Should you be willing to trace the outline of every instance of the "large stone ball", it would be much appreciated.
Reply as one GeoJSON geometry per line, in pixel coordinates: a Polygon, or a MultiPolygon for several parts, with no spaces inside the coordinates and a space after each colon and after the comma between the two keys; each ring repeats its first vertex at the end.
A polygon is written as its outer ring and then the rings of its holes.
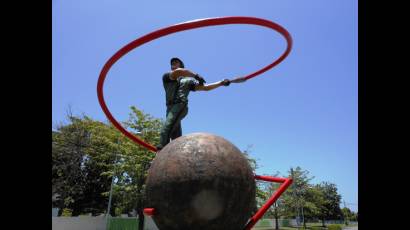
{"type": "Polygon", "coordinates": [[[238,148],[223,138],[215,135],[204,133],[193,133],[176,139],[167,145],[158,153],[149,170],[146,185],[147,207],[155,208],[153,219],[160,230],[214,230],[220,229],[227,230],[239,230],[243,228],[251,216],[255,206],[255,182],[252,170],[247,160],[238,148]]]}

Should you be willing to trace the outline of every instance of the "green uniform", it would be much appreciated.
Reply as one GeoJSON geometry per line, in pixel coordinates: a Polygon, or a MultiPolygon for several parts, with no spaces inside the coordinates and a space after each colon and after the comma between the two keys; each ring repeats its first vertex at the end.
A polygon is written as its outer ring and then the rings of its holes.
{"type": "Polygon", "coordinates": [[[165,90],[166,98],[167,111],[166,112],[166,120],[164,125],[161,130],[160,139],[160,144],[158,147],[162,148],[169,143],[170,139],[175,139],[182,135],[181,120],[187,115],[188,111],[188,96],[190,91],[195,91],[195,86],[199,84],[198,81],[191,77],[182,77],[177,80],[170,79],[170,73],[163,74],[163,85],[165,90]]]}

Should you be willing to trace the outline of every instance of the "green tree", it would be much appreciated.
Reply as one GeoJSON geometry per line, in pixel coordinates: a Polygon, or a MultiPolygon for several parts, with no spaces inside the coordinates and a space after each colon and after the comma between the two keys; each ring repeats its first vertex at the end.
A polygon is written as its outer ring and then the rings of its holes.
{"type": "Polygon", "coordinates": [[[357,214],[348,208],[346,207],[345,207],[341,209],[346,226],[347,225],[348,225],[350,221],[357,221],[357,214]]]}
{"type": "MultiPolygon", "coordinates": [[[[256,182],[256,201],[255,206],[253,209],[253,213],[256,213],[258,210],[265,202],[268,198],[267,194],[266,193],[263,189],[263,182],[257,181],[256,182]]],[[[252,145],[248,145],[247,147],[242,153],[246,158],[247,159],[249,164],[252,169],[253,173],[256,174],[256,169],[260,168],[259,167],[257,160],[253,158],[250,156],[252,147],[254,147],[252,145]]]]}
{"type": "MultiPolygon", "coordinates": [[[[85,212],[91,212],[95,214],[102,213],[106,211],[111,185],[111,181],[114,177],[112,207],[110,213],[115,214],[114,209],[124,214],[136,208],[139,215],[143,217],[144,197],[144,187],[147,170],[155,154],[133,143],[110,124],[95,121],[86,116],[77,117],[68,115],[69,124],[59,125],[56,131],[52,131],[52,174],[53,194],[58,194],[61,198],[53,203],[62,210],[66,208],[71,209],[74,216],[85,212]]],[[[124,124],[131,132],[152,144],[158,142],[161,123],[160,119],[155,119],[132,106],[130,116],[124,124]]]]}
{"type": "MultiPolygon", "coordinates": [[[[307,170],[303,170],[298,166],[294,171],[293,168],[290,172],[291,176],[293,170],[293,175],[294,181],[290,187],[285,191],[268,211],[265,215],[267,217],[273,217],[276,222],[276,226],[278,226],[278,221],[279,217],[293,218],[298,215],[298,209],[301,215],[303,206],[303,223],[306,229],[306,220],[315,218],[319,211],[318,207],[316,205],[318,197],[320,198],[320,193],[315,190],[314,186],[309,183],[313,178],[309,176],[309,172],[307,170]]],[[[265,183],[260,187],[265,196],[265,200],[267,199],[279,188],[280,184],[278,183],[265,183]]],[[[276,177],[279,176],[279,172],[272,176],[276,177]]]]}
{"type": "Polygon", "coordinates": [[[350,211],[352,212],[350,217],[350,221],[358,221],[358,212],[350,211]]]}
{"type": "MultiPolygon", "coordinates": [[[[114,192],[116,199],[116,206],[123,212],[129,212],[134,209],[136,210],[139,217],[139,225],[141,230],[143,227],[144,219],[143,210],[145,202],[145,182],[150,163],[156,154],[126,139],[121,144],[122,151],[118,163],[111,171],[106,173],[115,174],[117,179],[114,188],[114,192]]],[[[133,106],[132,106],[129,118],[124,124],[125,127],[145,141],[155,146],[159,141],[160,130],[162,123],[161,119],[156,119],[133,106]]]]}
{"type": "MultiPolygon", "coordinates": [[[[91,142],[103,133],[93,133],[91,127],[106,126],[103,123],[94,121],[87,117],[77,117],[68,115],[69,124],[62,124],[58,126],[56,131],[52,131],[52,184],[53,192],[59,195],[60,199],[53,204],[60,208],[60,212],[65,208],[71,209],[74,216],[78,215],[85,212],[99,213],[103,211],[106,198],[100,194],[109,189],[110,183],[108,178],[101,177],[101,173],[107,170],[107,166],[111,163],[109,157],[103,161],[98,160],[99,153],[104,154],[107,152],[107,148],[102,148],[103,146],[99,146],[91,142]]],[[[109,144],[103,143],[106,147],[109,144]]]]}
{"type": "Polygon", "coordinates": [[[320,192],[320,198],[318,203],[319,209],[319,213],[318,217],[322,220],[322,225],[325,226],[325,219],[329,219],[333,220],[337,219],[341,219],[343,216],[342,210],[340,208],[341,195],[337,193],[337,188],[335,184],[327,182],[323,182],[320,184],[316,185],[316,189],[320,192]]]}
{"type": "Polygon", "coordinates": [[[322,225],[325,226],[324,224],[323,213],[322,211],[325,204],[325,198],[323,192],[317,185],[313,185],[307,190],[306,199],[308,201],[306,205],[307,209],[306,207],[307,213],[306,211],[307,218],[318,220],[317,219],[323,220],[322,225]]]}
{"type": "Polygon", "coordinates": [[[295,169],[291,168],[289,172],[289,177],[293,178],[293,184],[288,188],[288,192],[284,193],[282,198],[283,208],[283,215],[289,218],[297,217],[302,215],[303,224],[306,228],[306,224],[303,217],[305,212],[310,209],[315,209],[314,204],[307,199],[309,192],[309,188],[311,187],[310,182],[314,177],[309,176],[309,171],[305,170],[298,166],[295,169]]]}

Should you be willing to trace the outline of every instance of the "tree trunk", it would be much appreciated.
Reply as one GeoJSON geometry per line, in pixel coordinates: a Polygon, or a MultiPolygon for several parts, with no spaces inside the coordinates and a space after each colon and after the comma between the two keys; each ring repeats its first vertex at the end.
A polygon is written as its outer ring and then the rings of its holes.
{"type": "Polygon", "coordinates": [[[58,216],[59,218],[62,214],[64,207],[64,203],[62,199],[60,200],[59,200],[57,204],[56,203],[56,207],[60,210],[58,210],[58,216]]]}
{"type": "Polygon", "coordinates": [[[323,217],[322,222],[322,227],[325,227],[325,221],[323,217]]]}
{"type": "Polygon", "coordinates": [[[59,208],[57,216],[60,217],[61,217],[63,210],[63,208],[60,208],[64,206],[59,206],[61,207],[57,207],[59,208]]]}
{"type": "MultiPolygon", "coordinates": [[[[142,192],[142,187],[145,182],[145,178],[143,177],[138,177],[137,180],[137,196],[138,198],[136,204],[136,209],[138,217],[138,230],[143,230],[144,228],[144,223],[145,219],[143,211],[145,205],[143,204],[145,203],[144,200],[142,192]]],[[[146,164],[142,164],[141,175],[144,175],[144,170],[148,169],[146,164]]]]}
{"type": "Polygon", "coordinates": [[[138,217],[138,228],[139,230],[143,230],[144,228],[144,219],[145,221],[144,217],[145,218],[143,214],[143,210],[140,208],[137,209],[138,217]]]}
{"type": "Polygon", "coordinates": [[[136,208],[138,216],[138,228],[139,230],[143,230],[144,228],[144,223],[145,219],[143,211],[145,205],[143,204],[145,203],[144,200],[142,192],[142,186],[144,183],[144,178],[139,178],[138,183],[138,191],[137,193],[139,198],[137,200],[137,208],[136,208]]]}

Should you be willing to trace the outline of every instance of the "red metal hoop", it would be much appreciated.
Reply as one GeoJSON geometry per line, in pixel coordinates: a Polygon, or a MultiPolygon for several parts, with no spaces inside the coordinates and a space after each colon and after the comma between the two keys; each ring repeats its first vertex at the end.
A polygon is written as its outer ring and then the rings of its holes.
{"type": "Polygon", "coordinates": [[[97,93],[99,102],[102,109],[107,117],[114,126],[126,136],[138,144],[154,152],[158,149],[155,147],[132,134],[124,128],[122,126],[112,115],[107,106],[104,99],[103,88],[104,82],[108,72],[114,63],[127,53],[141,45],[161,37],[178,32],[202,27],[229,24],[250,24],[262,26],[270,28],[278,32],[283,35],[287,42],[287,47],[283,54],[275,61],[263,68],[255,72],[245,76],[243,78],[247,80],[256,76],[272,68],[284,60],[289,53],[292,47],[292,39],[288,31],[281,26],[273,22],[261,18],[236,16],[234,17],[222,17],[201,19],[185,22],[160,29],[145,35],[129,43],[114,54],[105,64],[100,73],[97,86],[97,93]]]}

